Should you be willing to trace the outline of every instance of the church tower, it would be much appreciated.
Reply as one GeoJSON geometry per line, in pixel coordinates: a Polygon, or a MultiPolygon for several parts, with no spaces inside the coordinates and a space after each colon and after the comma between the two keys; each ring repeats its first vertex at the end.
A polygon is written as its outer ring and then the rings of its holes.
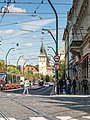
{"type": "Polygon", "coordinates": [[[47,54],[45,48],[43,44],[43,41],[40,49],[40,55],[38,56],[39,60],[39,74],[41,74],[46,75],[47,69],[47,54]]]}

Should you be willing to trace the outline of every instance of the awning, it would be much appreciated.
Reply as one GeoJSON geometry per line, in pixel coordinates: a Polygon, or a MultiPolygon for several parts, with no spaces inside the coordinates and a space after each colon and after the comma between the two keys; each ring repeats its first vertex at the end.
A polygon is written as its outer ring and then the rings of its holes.
{"type": "Polygon", "coordinates": [[[81,63],[87,58],[90,53],[89,51],[84,57],[83,55],[83,58],[76,62],[76,64],[80,64],[81,63]]]}

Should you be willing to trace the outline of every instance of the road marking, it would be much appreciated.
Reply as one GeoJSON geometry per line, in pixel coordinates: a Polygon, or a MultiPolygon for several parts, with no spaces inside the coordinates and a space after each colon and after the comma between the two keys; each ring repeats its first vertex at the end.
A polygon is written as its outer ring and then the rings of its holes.
{"type": "Polygon", "coordinates": [[[9,120],[17,120],[14,118],[9,118],[9,120]]]}
{"type": "Polygon", "coordinates": [[[61,120],[68,120],[72,118],[73,117],[67,116],[57,116],[55,117],[61,120]]]}
{"type": "Polygon", "coordinates": [[[90,119],[90,116],[82,116],[82,118],[90,119]]]}
{"type": "Polygon", "coordinates": [[[58,116],[55,118],[62,120],[79,120],[77,119],[73,118],[70,116],[58,116]]]}
{"type": "Polygon", "coordinates": [[[4,118],[0,118],[0,120],[6,120],[4,118]]]}
{"type": "MultiPolygon", "coordinates": [[[[10,120],[17,120],[14,118],[7,118],[10,120]]],[[[6,120],[4,118],[0,118],[0,120],[6,120]]]]}
{"type": "Polygon", "coordinates": [[[46,118],[42,117],[30,117],[30,120],[48,120],[46,118]]]}

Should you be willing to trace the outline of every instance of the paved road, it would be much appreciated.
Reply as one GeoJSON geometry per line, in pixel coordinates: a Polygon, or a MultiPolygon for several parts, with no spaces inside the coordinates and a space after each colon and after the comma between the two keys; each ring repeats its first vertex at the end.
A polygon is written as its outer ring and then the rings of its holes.
{"type": "MultiPolygon", "coordinates": [[[[49,96],[37,95],[27,95],[11,93],[4,93],[0,92],[0,113],[2,113],[10,119],[8,120],[90,120],[90,96],[88,95],[53,95],[49,96]]],[[[2,115],[0,115],[0,120],[4,120],[6,119],[2,119],[2,115]]]]}
{"type": "MultiPolygon", "coordinates": [[[[51,95],[53,87],[51,86],[32,86],[31,90],[30,88],[29,90],[29,94],[34,95],[51,95]]],[[[13,93],[22,94],[23,92],[23,88],[19,88],[21,89],[17,89],[11,90],[13,89],[6,90],[6,92],[13,93]]]]}

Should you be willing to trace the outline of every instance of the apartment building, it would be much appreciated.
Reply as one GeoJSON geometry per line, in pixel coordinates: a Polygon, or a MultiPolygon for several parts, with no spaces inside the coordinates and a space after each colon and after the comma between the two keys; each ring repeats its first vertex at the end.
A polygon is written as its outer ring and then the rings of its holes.
{"type": "Polygon", "coordinates": [[[67,23],[66,28],[64,32],[63,38],[65,41],[65,60],[66,72],[66,76],[75,77],[79,80],[82,80],[85,75],[90,82],[90,0],[73,0],[73,4],[72,7],[68,13],[67,18],[67,23]]]}

